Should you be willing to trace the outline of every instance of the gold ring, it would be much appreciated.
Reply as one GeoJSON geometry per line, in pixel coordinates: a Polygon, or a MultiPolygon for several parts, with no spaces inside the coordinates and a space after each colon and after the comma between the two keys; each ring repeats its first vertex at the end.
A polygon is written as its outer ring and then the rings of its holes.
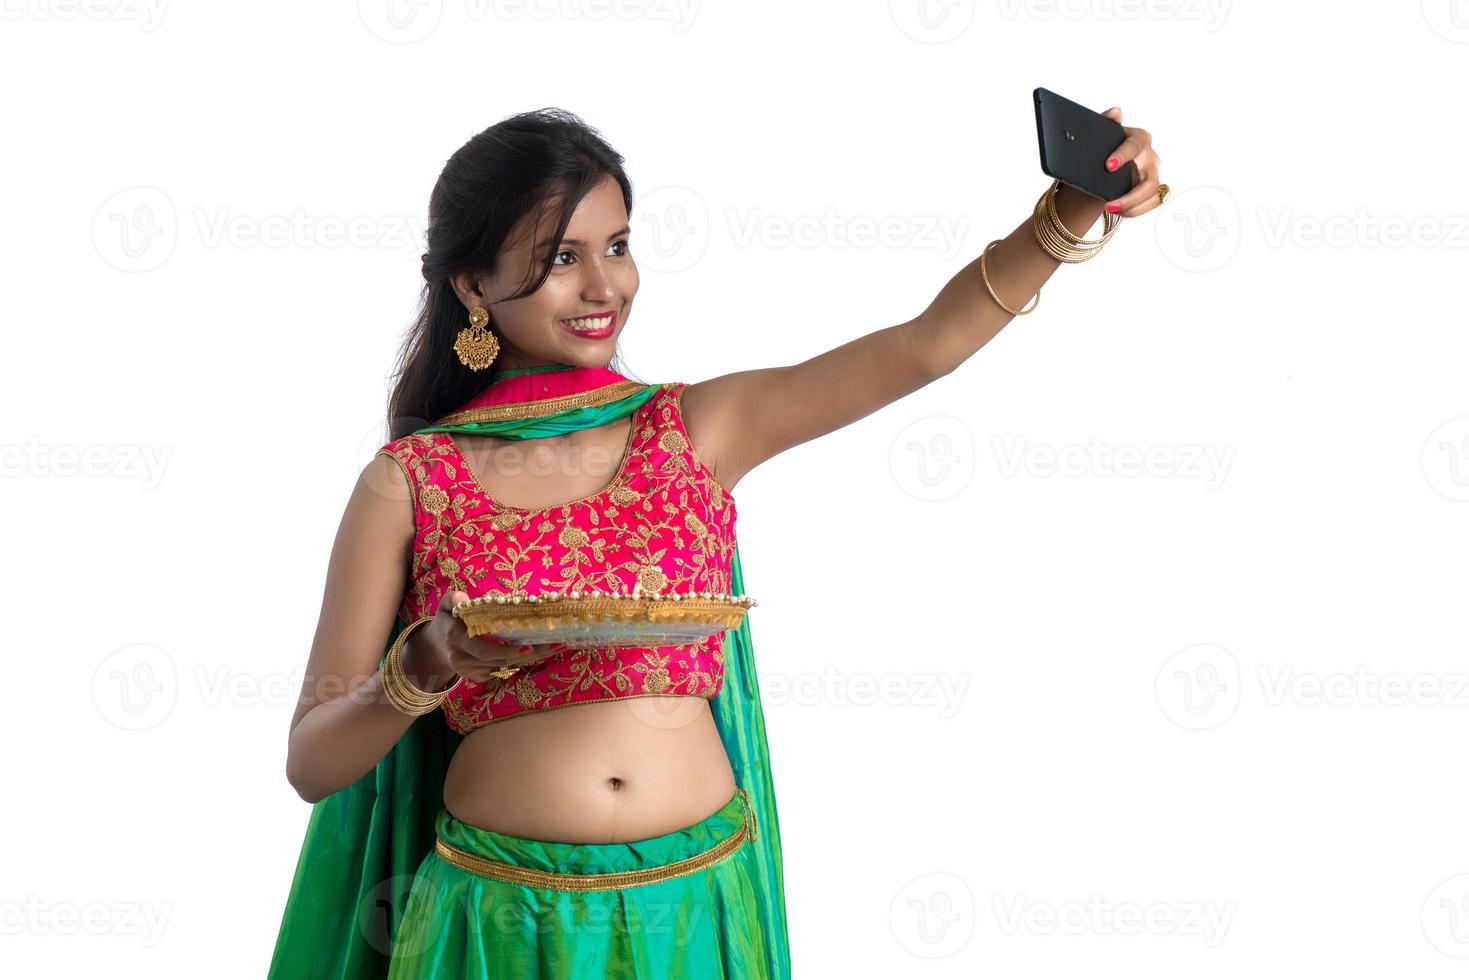
{"type": "Polygon", "coordinates": [[[1159,205],[1163,204],[1170,190],[1168,184],[1159,184],[1158,191],[1159,205]]]}

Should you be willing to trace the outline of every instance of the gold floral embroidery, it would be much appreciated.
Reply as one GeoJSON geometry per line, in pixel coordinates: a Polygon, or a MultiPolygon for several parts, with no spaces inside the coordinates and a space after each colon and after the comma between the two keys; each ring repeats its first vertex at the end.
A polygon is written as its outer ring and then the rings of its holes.
{"type": "Polygon", "coordinates": [[[449,505],[449,498],[443,489],[434,485],[424,486],[420,499],[423,509],[434,516],[443,512],[449,505]]]}
{"type": "MultiPolygon", "coordinates": [[[[635,412],[622,470],[602,492],[565,504],[537,510],[499,507],[483,490],[446,433],[407,436],[383,449],[403,465],[418,496],[412,580],[403,613],[428,614],[449,588],[480,594],[491,589],[510,595],[531,595],[551,590],[672,592],[729,591],[736,515],[734,501],[703,464],[687,437],[678,411],[684,384],[668,384],[635,412]]],[[[571,704],[659,694],[715,697],[723,679],[725,633],[718,633],[693,645],[561,651],[503,679],[479,684],[466,681],[443,705],[449,723],[461,733],[526,710],[547,710],[571,704]]]]}
{"type": "Polygon", "coordinates": [[[656,594],[661,594],[668,584],[668,579],[665,573],[656,565],[644,565],[638,573],[638,584],[641,591],[656,594]]]}
{"type": "Polygon", "coordinates": [[[522,677],[517,680],[514,690],[516,698],[522,707],[534,708],[543,695],[532,679],[528,677],[522,677]]]}

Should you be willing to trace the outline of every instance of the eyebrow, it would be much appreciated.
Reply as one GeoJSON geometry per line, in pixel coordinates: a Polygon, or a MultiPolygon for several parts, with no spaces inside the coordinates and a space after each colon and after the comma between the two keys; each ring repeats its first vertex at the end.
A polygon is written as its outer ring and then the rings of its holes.
{"type": "MultiPolygon", "coordinates": [[[[610,241],[620,236],[625,235],[630,233],[630,226],[625,226],[609,235],[607,240],[610,241]]],[[[580,246],[584,246],[588,243],[578,239],[566,238],[561,240],[560,244],[570,244],[580,246]]],[[[549,239],[539,242],[536,248],[545,248],[553,245],[557,243],[549,239]]]]}

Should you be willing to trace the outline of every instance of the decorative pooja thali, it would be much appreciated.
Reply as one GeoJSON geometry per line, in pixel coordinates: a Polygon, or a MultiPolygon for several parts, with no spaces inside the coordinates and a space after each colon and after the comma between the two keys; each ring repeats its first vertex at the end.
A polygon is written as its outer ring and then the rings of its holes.
{"type": "Polygon", "coordinates": [[[655,595],[638,591],[614,593],[593,590],[522,595],[488,593],[454,605],[451,613],[463,621],[469,636],[487,635],[498,642],[514,644],[560,644],[575,649],[608,646],[652,646],[692,644],[720,631],[738,627],[756,601],[749,596],[712,592],[655,595]]]}

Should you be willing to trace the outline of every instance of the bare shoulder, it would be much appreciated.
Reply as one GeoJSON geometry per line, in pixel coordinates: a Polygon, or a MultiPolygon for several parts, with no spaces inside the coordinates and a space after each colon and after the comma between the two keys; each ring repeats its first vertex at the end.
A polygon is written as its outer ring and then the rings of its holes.
{"type": "Polygon", "coordinates": [[[729,410],[733,402],[727,396],[725,378],[718,377],[699,382],[686,384],[679,399],[682,418],[690,440],[699,457],[726,491],[732,491],[734,486],[744,474],[734,463],[733,441],[735,436],[734,423],[729,410]]]}
{"type": "Polygon", "coordinates": [[[402,594],[397,582],[407,567],[417,529],[418,503],[403,461],[387,453],[379,452],[362,469],[344,510],[338,529],[334,552],[354,576],[366,571],[370,576],[387,577],[402,594]]]}
{"type": "Polygon", "coordinates": [[[406,529],[411,537],[414,523],[413,491],[406,465],[402,459],[386,450],[379,450],[362,470],[351,501],[361,510],[379,520],[390,517],[395,531],[400,532],[406,529]],[[407,502],[393,504],[392,501],[407,502]]]}

